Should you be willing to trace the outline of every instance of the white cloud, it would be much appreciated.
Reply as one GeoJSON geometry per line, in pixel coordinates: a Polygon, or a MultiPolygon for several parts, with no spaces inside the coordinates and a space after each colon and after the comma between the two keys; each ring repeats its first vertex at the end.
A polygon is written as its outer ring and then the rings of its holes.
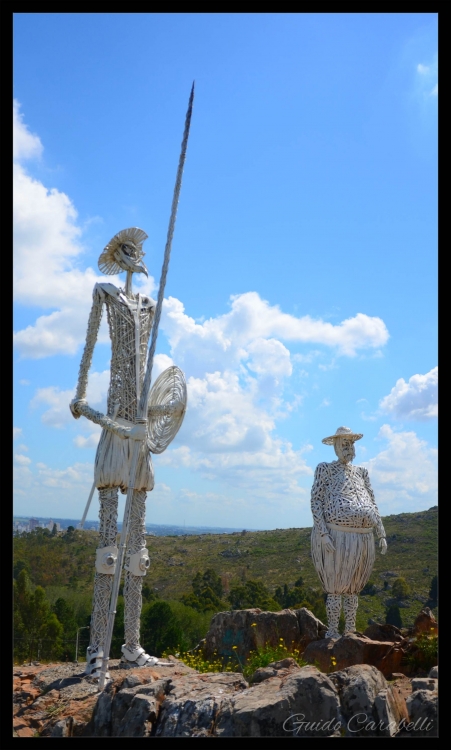
{"type": "Polygon", "coordinates": [[[438,452],[417,436],[415,432],[395,432],[389,425],[384,424],[379,431],[379,438],[388,442],[387,448],[362,465],[368,468],[377,503],[382,515],[400,512],[401,508],[405,509],[407,505],[413,512],[437,504],[437,464],[438,452]]]}
{"type": "Polygon", "coordinates": [[[43,148],[40,140],[37,135],[30,133],[29,129],[23,122],[23,116],[20,112],[20,105],[18,101],[14,99],[13,106],[13,156],[14,160],[23,160],[31,158],[37,158],[41,156],[43,148]]]}
{"type": "MultiPolygon", "coordinates": [[[[76,209],[68,196],[54,188],[48,188],[30,175],[21,163],[23,159],[41,154],[42,146],[38,138],[30,134],[23,122],[16,102],[14,108],[13,135],[15,146],[15,161],[13,169],[13,213],[14,259],[13,278],[15,301],[26,306],[36,306],[46,310],[53,308],[52,312],[41,315],[34,324],[14,333],[14,343],[23,357],[39,358],[60,354],[74,354],[84,341],[94,285],[104,278],[90,267],[82,271],[78,266],[85,251],[81,238],[82,234],[76,209]]],[[[137,282],[137,288],[144,293],[151,294],[155,286],[153,278],[146,279],[142,277],[137,282]]],[[[105,322],[101,328],[99,340],[109,340],[105,322]]],[[[114,276],[107,279],[113,283],[118,283],[118,278],[114,276]]]]}
{"type": "Polygon", "coordinates": [[[25,466],[29,465],[31,463],[31,459],[28,457],[24,455],[20,454],[16,454],[14,457],[17,464],[25,466]]]}
{"type": "Polygon", "coordinates": [[[381,400],[379,406],[385,413],[389,413],[398,418],[412,420],[428,420],[437,417],[438,411],[438,368],[437,366],[424,375],[416,374],[411,377],[407,383],[402,377],[397,381],[395,386],[388,395],[381,400]]]}
{"type": "Polygon", "coordinates": [[[17,427],[13,427],[13,440],[15,440],[19,438],[22,434],[23,431],[22,428],[17,427]]]}
{"type": "MultiPolygon", "coordinates": [[[[249,355],[248,347],[258,340],[279,339],[286,341],[321,344],[334,348],[340,355],[355,356],[357,349],[380,347],[387,342],[389,335],[384,322],[379,318],[360,313],[336,325],[306,316],[299,318],[282,312],[277,305],[271,306],[254,291],[232,297],[230,312],[199,324],[185,313],[183,303],[172,297],[165,302],[162,319],[162,326],[171,343],[173,356],[183,356],[186,364],[190,365],[189,371],[196,375],[200,368],[209,372],[232,366],[249,355]]],[[[269,367],[271,367],[271,358],[267,357],[269,367]]]]}

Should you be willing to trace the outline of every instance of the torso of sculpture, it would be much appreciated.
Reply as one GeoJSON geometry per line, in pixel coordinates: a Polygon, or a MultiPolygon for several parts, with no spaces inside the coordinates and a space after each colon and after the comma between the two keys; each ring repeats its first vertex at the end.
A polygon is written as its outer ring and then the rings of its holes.
{"type": "MultiPolygon", "coordinates": [[[[105,248],[99,259],[99,268],[104,273],[127,273],[125,288],[121,289],[109,283],[96,284],[93,293],[93,303],[89,319],[86,343],[80,367],[76,395],[70,406],[73,416],[78,419],[82,415],[101,426],[102,431],[95,459],[94,480],[99,492],[100,509],[99,544],[97,551],[93,602],[86,672],[94,677],[99,677],[108,618],[108,612],[117,555],[117,525],[118,491],[126,493],[128,488],[133,441],[140,440],[140,452],[134,488],[125,563],[124,604],[125,642],[122,648],[122,660],[137,666],[150,666],[158,661],[155,657],[149,656],[140,645],[140,616],[142,605],[142,580],[150,564],[148,552],[145,546],[145,509],[146,493],[154,488],[154,476],[150,452],[162,452],[177,430],[167,437],[164,445],[158,445],[158,439],[152,441],[147,425],[135,424],[137,409],[144,378],[148,342],[155,310],[155,302],[147,296],[132,293],[132,273],[148,273],[143,261],[142,243],[148,236],[139,228],[131,228],[118,233],[105,248]],[[88,375],[104,307],[106,308],[111,344],[111,369],[106,415],[92,409],[86,401],[88,375]]],[[[169,406],[149,407],[148,418],[161,414],[169,415],[177,413],[178,402],[171,402],[169,406]]],[[[179,368],[168,368],[168,372],[179,368]]]]}
{"type": "Polygon", "coordinates": [[[358,595],[369,579],[375,561],[374,529],[379,540],[381,553],[385,554],[387,548],[384,529],[371,486],[367,470],[361,467],[354,467],[351,462],[355,456],[354,442],[363,436],[341,426],[334,435],[324,439],[323,443],[334,446],[338,461],[319,464],[316,469],[311,495],[311,506],[314,523],[312,534],[312,559],[324,590],[327,594],[326,606],[328,621],[327,637],[339,637],[338,627],[342,595],[345,618],[345,634],[355,632],[355,623],[358,604],[358,595]]]}

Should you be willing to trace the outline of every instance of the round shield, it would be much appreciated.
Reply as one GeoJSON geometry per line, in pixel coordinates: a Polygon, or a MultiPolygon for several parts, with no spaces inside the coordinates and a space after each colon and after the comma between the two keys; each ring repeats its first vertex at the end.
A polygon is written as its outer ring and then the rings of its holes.
{"type": "Polygon", "coordinates": [[[185,415],[187,400],[187,391],[185,378],[183,373],[177,366],[171,366],[161,373],[150,390],[148,404],[148,445],[151,452],[155,454],[162,453],[172,441],[180,428],[185,415]]]}

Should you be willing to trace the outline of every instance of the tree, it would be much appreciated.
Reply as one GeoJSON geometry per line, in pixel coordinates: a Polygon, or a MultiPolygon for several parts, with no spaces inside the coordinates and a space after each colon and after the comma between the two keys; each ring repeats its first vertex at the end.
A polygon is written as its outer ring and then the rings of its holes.
{"type": "Polygon", "coordinates": [[[55,537],[57,534],[57,526],[54,522],[51,534],[52,537],[55,537]]]}
{"type": "Polygon", "coordinates": [[[184,604],[191,607],[199,612],[216,611],[221,608],[221,599],[223,595],[223,585],[220,577],[214,570],[209,568],[202,575],[199,571],[195,576],[192,582],[193,592],[182,596],[180,601],[184,604]]]}
{"type": "Polygon", "coordinates": [[[367,595],[374,596],[377,592],[377,588],[374,582],[370,580],[365,585],[361,592],[361,595],[367,595]]]}
{"type": "Polygon", "coordinates": [[[402,577],[395,580],[392,586],[392,593],[394,598],[398,601],[400,601],[408,596],[410,592],[410,588],[406,580],[402,577]]]}
{"type": "Polygon", "coordinates": [[[438,597],[438,577],[436,574],[431,580],[430,588],[429,593],[429,600],[431,604],[432,608],[433,607],[437,605],[438,597]]]}
{"type": "Polygon", "coordinates": [[[146,648],[149,653],[160,657],[165,650],[177,650],[181,642],[183,635],[182,631],[170,606],[167,602],[162,601],[158,601],[143,608],[141,620],[141,634],[142,642],[146,644],[146,648]]]}
{"type": "Polygon", "coordinates": [[[394,625],[400,629],[402,626],[402,622],[400,610],[398,604],[394,604],[390,606],[386,609],[385,623],[388,624],[394,625]]]}
{"type": "Polygon", "coordinates": [[[281,608],[299,607],[300,603],[306,598],[306,592],[303,586],[304,582],[301,576],[295,583],[293,588],[289,589],[288,585],[284,583],[283,590],[281,586],[277,588],[274,595],[274,599],[279,603],[281,608]]]}
{"type": "Polygon", "coordinates": [[[249,580],[244,585],[231,588],[230,592],[227,598],[234,610],[241,609],[245,609],[257,607],[264,610],[275,611],[280,609],[279,603],[272,598],[269,592],[261,582],[253,580],[249,580]]]}
{"type": "Polygon", "coordinates": [[[63,627],[56,616],[51,610],[50,605],[45,595],[45,591],[40,585],[34,588],[26,570],[22,569],[14,583],[14,620],[15,654],[16,658],[23,658],[28,654],[37,653],[38,643],[42,644],[42,658],[51,658],[56,656],[61,649],[62,641],[63,627]]]}

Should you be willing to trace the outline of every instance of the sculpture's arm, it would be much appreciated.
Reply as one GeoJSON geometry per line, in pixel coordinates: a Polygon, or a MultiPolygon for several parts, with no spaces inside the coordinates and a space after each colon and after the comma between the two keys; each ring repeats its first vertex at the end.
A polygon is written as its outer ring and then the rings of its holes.
{"type": "Polygon", "coordinates": [[[328,473],[325,463],[320,463],[315,470],[314,481],[311,492],[311,507],[314,523],[315,526],[322,536],[329,534],[324,517],[323,509],[323,505],[325,497],[325,492],[328,481],[328,473]]]}
{"type": "Polygon", "coordinates": [[[375,499],[373,489],[372,489],[367,469],[362,469],[364,484],[373,505],[377,513],[378,521],[376,527],[376,533],[378,538],[385,537],[386,535],[375,499]]]}
{"type": "Polygon", "coordinates": [[[78,415],[82,414],[91,421],[113,432],[123,439],[128,438],[140,440],[144,440],[147,436],[147,430],[146,425],[136,425],[133,427],[122,426],[109,417],[91,408],[85,399],[80,399],[75,404],[75,408],[77,409],[78,415]]]}
{"type": "Polygon", "coordinates": [[[379,511],[377,507],[370,481],[368,471],[365,469],[362,470],[364,483],[369,496],[373,504],[377,514],[376,534],[379,540],[379,544],[381,553],[385,554],[387,550],[386,534],[380,515],[379,511]]]}
{"type": "Polygon", "coordinates": [[[73,416],[77,419],[81,416],[82,412],[78,407],[80,401],[86,402],[86,394],[88,379],[88,373],[91,365],[94,348],[96,342],[101,321],[104,298],[104,293],[99,284],[96,284],[93,291],[93,302],[88,322],[86,341],[85,346],[80,365],[76,393],[75,397],[70,404],[70,409],[73,416]]]}

